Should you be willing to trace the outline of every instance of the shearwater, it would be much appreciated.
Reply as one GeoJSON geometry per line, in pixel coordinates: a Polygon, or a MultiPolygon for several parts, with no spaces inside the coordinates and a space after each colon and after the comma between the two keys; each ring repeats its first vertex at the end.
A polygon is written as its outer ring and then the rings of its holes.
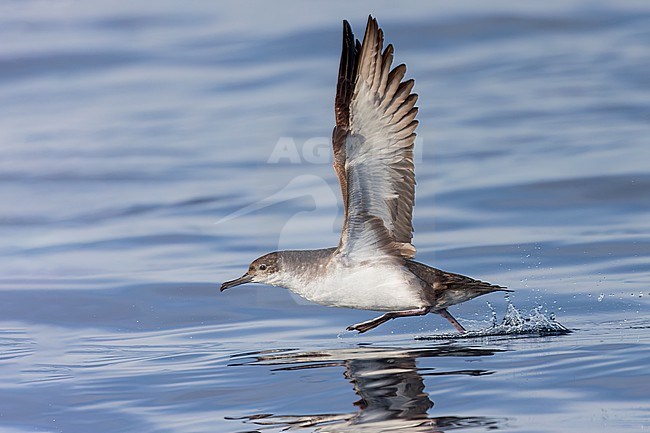
{"type": "Polygon", "coordinates": [[[383,50],[383,32],[373,17],[369,16],[363,43],[355,39],[348,21],[343,21],[343,42],[335,101],[336,125],[333,132],[334,169],[339,179],[344,205],[344,220],[339,246],[326,249],[272,252],[254,260],[242,277],[222,283],[220,291],[246,283],[260,283],[287,288],[310,301],[328,306],[381,311],[387,312],[374,319],[352,325],[346,329],[364,333],[393,318],[437,313],[449,321],[460,332],[466,331],[448,311],[448,307],[494,291],[509,291],[505,288],[437,269],[413,260],[416,251],[411,242],[413,229],[412,222],[415,188],[413,152],[418,108],[414,106],[419,95],[412,93],[414,79],[404,80],[406,67],[403,63],[391,70],[394,47],[390,44],[383,50]]]}

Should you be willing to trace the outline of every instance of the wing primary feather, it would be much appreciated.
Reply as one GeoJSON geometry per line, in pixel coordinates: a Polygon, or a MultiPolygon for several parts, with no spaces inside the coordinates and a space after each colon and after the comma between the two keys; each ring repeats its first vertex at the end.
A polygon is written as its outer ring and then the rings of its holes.
{"type": "Polygon", "coordinates": [[[409,104],[404,104],[393,116],[392,120],[394,123],[393,130],[400,130],[409,123],[414,120],[418,112],[418,107],[413,106],[410,102],[409,104]]]}
{"type": "MultiPolygon", "coordinates": [[[[407,98],[411,96],[411,91],[414,85],[414,81],[412,78],[401,83],[398,88],[393,98],[389,104],[386,110],[386,115],[393,115],[400,107],[406,100],[407,98]]],[[[415,97],[417,100],[417,95],[415,97]]]]}
{"type": "Polygon", "coordinates": [[[378,93],[379,97],[383,99],[386,89],[388,83],[388,79],[390,71],[390,67],[392,63],[393,59],[393,53],[394,49],[392,44],[389,44],[385,49],[382,55],[382,66],[380,78],[379,82],[378,93]]]}
{"type": "Polygon", "coordinates": [[[391,118],[391,122],[395,123],[399,123],[403,122],[405,118],[409,118],[414,119],[418,112],[418,107],[414,106],[418,98],[417,94],[411,94],[397,111],[393,114],[391,118]]]}
{"type": "Polygon", "coordinates": [[[415,130],[417,128],[418,124],[418,120],[412,120],[407,126],[402,129],[395,132],[395,136],[396,140],[400,140],[410,136],[415,130]]]}
{"type": "Polygon", "coordinates": [[[335,102],[335,117],[336,125],[334,129],[332,138],[333,150],[334,170],[339,180],[344,206],[344,230],[346,230],[348,218],[348,192],[347,177],[345,169],[346,155],[345,143],[350,124],[350,104],[354,91],[358,70],[359,56],[361,49],[361,44],[359,40],[355,40],[350,24],[344,19],[343,28],[342,46],[335,102]]]}
{"type": "Polygon", "coordinates": [[[335,109],[336,125],[347,129],[349,122],[349,105],[354,89],[354,83],[356,76],[356,68],[358,53],[352,31],[348,22],[343,20],[343,33],[342,48],[335,102],[335,109]]]}
{"type": "Polygon", "coordinates": [[[392,70],[389,74],[387,81],[387,88],[384,95],[382,99],[382,103],[386,100],[392,100],[393,97],[406,73],[406,65],[400,64],[392,70]]]}

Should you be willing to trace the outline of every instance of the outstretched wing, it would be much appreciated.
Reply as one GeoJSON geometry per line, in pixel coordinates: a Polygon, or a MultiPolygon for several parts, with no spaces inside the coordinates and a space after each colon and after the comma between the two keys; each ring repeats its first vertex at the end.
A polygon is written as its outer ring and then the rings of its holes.
{"type": "Polygon", "coordinates": [[[415,249],[411,244],[415,180],[413,157],[417,109],[417,94],[411,92],[414,80],[402,81],[407,70],[404,64],[391,69],[394,48],[389,44],[383,51],[383,32],[370,15],[362,45],[355,42],[349,24],[344,22],[343,46],[335,104],[336,124],[333,135],[334,167],[340,181],[345,207],[345,218],[338,252],[353,258],[370,257],[377,254],[377,250],[389,255],[411,258],[415,255],[415,249]]]}

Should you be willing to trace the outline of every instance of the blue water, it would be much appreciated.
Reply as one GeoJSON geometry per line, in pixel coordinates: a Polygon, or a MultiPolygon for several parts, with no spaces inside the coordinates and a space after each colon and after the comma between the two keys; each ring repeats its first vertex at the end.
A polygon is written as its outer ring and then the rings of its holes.
{"type": "Polygon", "coordinates": [[[0,432],[126,432],[379,431],[638,432],[650,429],[650,87],[650,7],[647,2],[465,2],[401,4],[393,1],[366,3],[230,2],[93,2],[25,0],[0,3],[0,383],[0,432]],[[454,339],[449,324],[437,316],[396,320],[361,336],[344,331],[347,325],[372,318],[373,312],[333,309],[309,304],[278,288],[250,285],[219,294],[219,282],[241,275],[251,259],[274,249],[323,247],[337,244],[342,215],[327,139],[333,126],[332,106],[340,46],[340,20],[348,18],[359,36],[369,12],[375,14],[420,93],[415,240],[420,261],[515,289],[508,302],[501,293],[482,297],[450,309],[464,326],[483,331],[508,316],[553,318],[573,332],[565,335],[487,335],[454,339]]]}

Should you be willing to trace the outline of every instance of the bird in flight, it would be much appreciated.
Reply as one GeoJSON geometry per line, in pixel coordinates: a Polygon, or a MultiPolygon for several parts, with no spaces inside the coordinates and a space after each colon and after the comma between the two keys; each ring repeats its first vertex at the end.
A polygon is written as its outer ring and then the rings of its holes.
{"type": "Polygon", "coordinates": [[[419,95],[412,93],[414,79],[404,80],[406,67],[403,63],[391,69],[394,48],[391,44],[383,48],[383,32],[373,17],[369,16],[363,42],[355,39],[348,21],[343,21],[343,40],[335,102],[336,125],[333,132],[334,169],[340,183],[344,206],[344,221],[340,241],[337,247],[312,250],[292,250],[272,252],[253,260],[244,276],[221,284],[221,291],[246,283],[259,283],[286,288],[311,301],[323,305],[385,312],[382,316],[347,327],[351,331],[366,332],[394,318],[436,313],[445,318],[461,333],[466,331],[448,311],[448,307],[494,291],[509,291],[505,288],[461,275],[443,271],[413,260],[416,251],[411,242],[413,234],[412,219],[415,191],[413,152],[418,109],[414,106],[419,95]]]}

